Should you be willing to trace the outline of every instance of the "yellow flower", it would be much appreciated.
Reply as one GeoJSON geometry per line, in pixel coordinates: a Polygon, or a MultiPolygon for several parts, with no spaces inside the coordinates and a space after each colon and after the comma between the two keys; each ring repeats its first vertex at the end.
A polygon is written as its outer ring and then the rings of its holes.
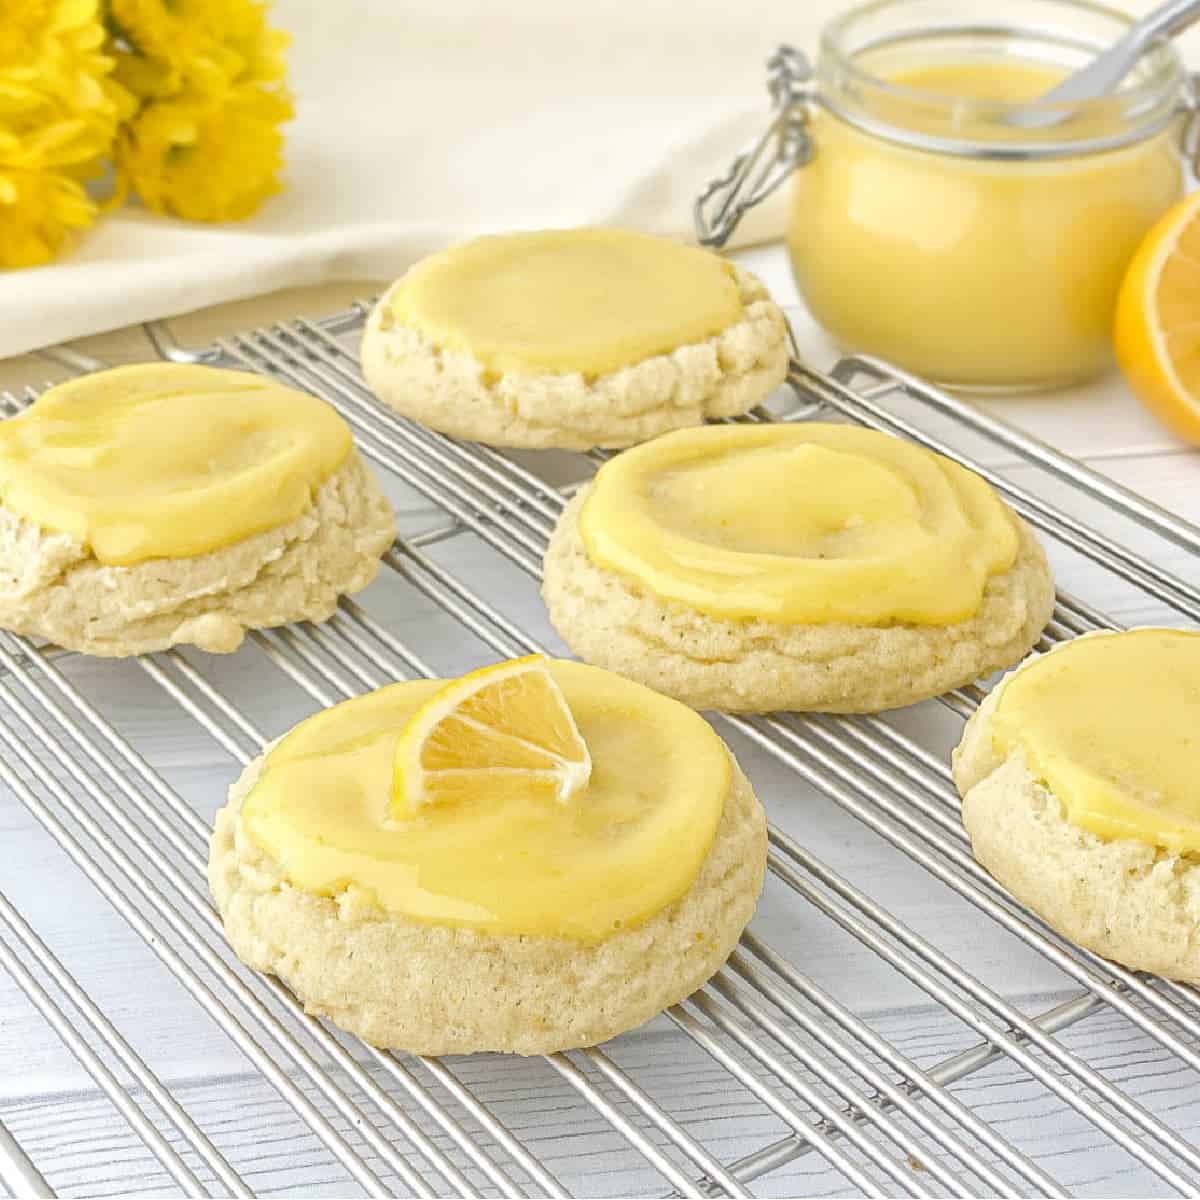
{"type": "Polygon", "coordinates": [[[250,215],[266,197],[280,189],[276,177],[282,162],[281,124],[293,115],[290,95],[284,85],[286,34],[269,28],[262,0],[109,0],[111,21],[118,37],[118,76],[143,102],[140,112],[122,128],[115,155],[121,184],[133,188],[149,209],[203,222],[237,219],[250,215]]]}
{"type": "Polygon", "coordinates": [[[293,114],[290,101],[285,94],[244,85],[228,88],[222,96],[190,91],[148,103],[133,121],[122,128],[116,150],[117,171],[150,210],[197,221],[225,221],[249,217],[266,197],[279,191],[277,173],[282,164],[282,135],[279,126],[293,114]]]}
{"type": "Polygon", "coordinates": [[[93,91],[92,80],[106,72],[111,64],[103,53],[104,31],[99,19],[98,0],[8,0],[0,27],[0,75],[30,85],[39,85],[69,101],[87,98],[74,95],[77,86],[86,94],[93,91]]]}
{"type": "Polygon", "coordinates": [[[267,27],[266,5],[259,0],[109,0],[110,23],[120,39],[118,77],[141,98],[161,98],[183,89],[220,92],[228,83],[255,82],[264,83],[282,80],[287,72],[283,53],[289,41],[287,34],[267,27]]]}
{"type": "Polygon", "coordinates": [[[86,228],[95,219],[96,207],[76,180],[60,172],[0,168],[0,266],[13,268],[35,266],[49,261],[60,253],[73,230],[86,228]]]}
{"type": "Polygon", "coordinates": [[[282,148],[281,124],[292,116],[291,98],[284,84],[286,35],[268,27],[264,0],[0,0],[0,266],[25,266],[47,261],[61,251],[74,231],[92,223],[99,208],[81,184],[113,158],[119,198],[132,186],[149,209],[195,220],[216,221],[247,217],[277,188],[282,148]]]}
{"type": "Polygon", "coordinates": [[[203,21],[212,35],[220,38],[223,43],[238,59],[238,70],[232,77],[237,81],[252,81],[263,83],[282,81],[286,75],[285,51],[290,41],[288,33],[267,26],[267,5],[259,0],[181,0],[185,4],[204,11],[203,21]]]}
{"type": "Polygon", "coordinates": [[[72,230],[88,226],[98,211],[78,180],[96,172],[113,145],[118,121],[132,112],[132,98],[110,78],[114,60],[104,52],[105,32],[100,17],[99,0],[5,0],[0,26],[0,266],[26,266],[46,261],[63,249],[72,230]]]}
{"type": "Polygon", "coordinates": [[[218,90],[231,78],[238,66],[235,55],[201,23],[175,3],[169,5],[162,0],[109,0],[109,25],[116,33],[117,79],[140,99],[153,99],[174,94],[184,86],[185,76],[193,87],[218,90]]]}
{"type": "Polygon", "coordinates": [[[118,120],[131,111],[131,100],[109,77],[114,61],[103,52],[105,34],[99,14],[99,0],[10,0],[0,24],[0,133],[24,142],[24,156],[37,152],[41,166],[81,162],[105,154],[112,142],[118,120]]]}

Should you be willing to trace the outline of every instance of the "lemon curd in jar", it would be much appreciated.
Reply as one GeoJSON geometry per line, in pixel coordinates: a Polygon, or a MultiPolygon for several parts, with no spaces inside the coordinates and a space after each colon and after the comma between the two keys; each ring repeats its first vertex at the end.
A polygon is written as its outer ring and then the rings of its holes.
{"type": "Polygon", "coordinates": [[[902,136],[875,135],[822,106],[814,106],[811,125],[815,154],[794,176],[789,248],[797,283],[814,317],[846,349],[874,354],[940,383],[979,388],[1052,386],[1097,374],[1109,366],[1111,315],[1123,270],[1143,234],[1184,189],[1177,122],[1115,149],[1082,152],[1119,131],[1124,118],[1119,102],[1095,102],[1055,124],[1026,129],[1014,126],[1005,107],[1034,101],[1062,79],[1066,69],[1049,63],[996,56],[868,66],[880,88],[871,94],[875,127],[893,126],[902,136]],[[954,154],[916,147],[923,134],[977,143],[980,152],[954,154]],[[989,144],[1011,147],[1024,137],[1034,150],[1030,157],[989,155],[989,144]],[[1038,154],[1051,139],[1081,152],[1038,154]]]}

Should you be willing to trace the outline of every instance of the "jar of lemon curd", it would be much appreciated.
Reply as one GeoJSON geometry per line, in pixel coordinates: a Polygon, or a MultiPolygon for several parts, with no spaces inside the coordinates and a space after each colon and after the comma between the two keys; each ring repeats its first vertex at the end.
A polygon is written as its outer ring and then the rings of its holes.
{"type": "Polygon", "coordinates": [[[847,350],[876,355],[935,381],[958,387],[1008,390],[1058,385],[1098,374],[1111,363],[1110,328],[1116,293],[1127,262],[1144,233],[1184,190],[1185,142],[1192,141],[1192,83],[1169,43],[1151,49],[1112,96],[1076,103],[1038,103],[1036,99],[1118,37],[1131,19],[1111,8],[1078,0],[879,0],[848,12],[825,28],[814,73],[796,50],[782,49],[770,61],[776,118],[765,135],[696,201],[700,241],[719,246],[729,237],[742,213],[790,175],[792,194],[787,241],[797,285],[815,319],[847,350]]]}

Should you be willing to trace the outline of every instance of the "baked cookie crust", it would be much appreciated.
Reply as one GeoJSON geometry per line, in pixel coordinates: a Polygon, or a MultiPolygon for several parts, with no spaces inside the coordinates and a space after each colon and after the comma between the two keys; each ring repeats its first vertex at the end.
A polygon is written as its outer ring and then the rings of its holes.
{"type": "Polygon", "coordinates": [[[153,559],[127,566],[102,565],[77,538],[39,527],[0,505],[0,627],[95,656],[121,657],[190,644],[211,652],[236,651],[248,629],[276,626],[300,620],[325,620],[333,613],[339,596],[363,589],[377,574],[379,559],[395,538],[394,516],[386,497],[356,451],[318,490],[310,507],[294,520],[209,553],[179,559],[153,559]]]}
{"type": "Polygon", "coordinates": [[[425,924],[386,912],[362,889],[352,886],[334,896],[320,896],[290,885],[280,864],[258,847],[243,830],[239,808],[261,771],[262,757],[251,763],[232,787],[227,805],[218,812],[210,848],[209,881],[231,945],[244,963],[285,980],[312,1014],[325,1017],[372,1044],[427,1055],[496,1051],[533,1055],[595,1044],[639,1025],[700,987],[724,962],[754,911],[764,878],[767,849],[765,814],[736,763],[713,843],[690,890],[645,923],[592,945],[548,937],[503,935],[425,924]]]}
{"type": "Polygon", "coordinates": [[[746,271],[734,269],[744,309],[743,318],[716,336],[593,378],[577,373],[507,372],[494,378],[472,354],[441,349],[416,329],[397,324],[390,309],[391,288],[377,304],[368,321],[361,352],[364,377],[380,400],[404,415],[442,433],[497,446],[578,449],[626,447],[678,428],[702,424],[705,420],[743,414],[765,399],[785,379],[789,354],[786,320],[760,280],[746,271]]]}
{"type": "Polygon", "coordinates": [[[1026,525],[1018,517],[1019,549],[1013,567],[988,581],[979,611],[969,620],[946,626],[785,625],[766,621],[724,619],[657,597],[624,576],[595,565],[587,555],[577,520],[591,486],[574,496],[559,520],[545,556],[542,593],[555,628],[578,657],[633,679],[696,708],[752,713],[773,711],[876,712],[930,698],[1014,664],[1035,644],[1054,607],[1054,589],[1044,552],[1026,525]]]}
{"type": "Polygon", "coordinates": [[[1200,983],[1200,864],[1188,856],[1173,854],[1134,839],[1104,839],[1069,822],[1059,798],[1036,778],[1019,746],[1002,758],[994,751],[990,725],[1000,692],[1010,673],[972,716],[953,755],[953,776],[963,801],[963,819],[976,859],[1013,895],[1071,941],[1130,968],[1190,983],[1200,983]]]}

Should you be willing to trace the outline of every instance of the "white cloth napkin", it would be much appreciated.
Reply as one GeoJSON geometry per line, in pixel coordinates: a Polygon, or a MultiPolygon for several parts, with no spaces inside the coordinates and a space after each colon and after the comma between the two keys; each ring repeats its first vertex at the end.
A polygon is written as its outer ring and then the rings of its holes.
{"type": "MultiPolygon", "coordinates": [[[[589,223],[614,224],[679,235],[690,234],[692,197],[762,126],[768,112],[764,60],[781,40],[812,46],[820,24],[839,6],[835,0],[587,0],[423,0],[401,5],[385,0],[277,0],[272,19],[293,34],[291,78],[299,114],[288,130],[286,189],[248,222],[209,227],[153,216],[132,205],[100,221],[68,256],[45,268],[0,273],[0,356],[288,286],[338,279],[389,279],[433,249],[474,233],[589,223]]],[[[779,204],[740,231],[741,243],[780,232],[779,204]]]]}

